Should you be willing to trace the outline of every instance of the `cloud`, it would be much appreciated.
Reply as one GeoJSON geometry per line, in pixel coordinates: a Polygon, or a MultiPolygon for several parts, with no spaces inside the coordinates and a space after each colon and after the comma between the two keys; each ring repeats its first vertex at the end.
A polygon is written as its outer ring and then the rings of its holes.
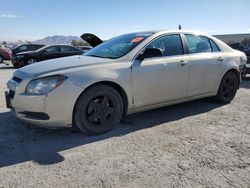
{"type": "Polygon", "coordinates": [[[11,14],[0,14],[0,18],[19,18],[22,16],[11,14]]]}
{"type": "Polygon", "coordinates": [[[248,32],[250,32],[250,28],[248,28],[248,32]]]}

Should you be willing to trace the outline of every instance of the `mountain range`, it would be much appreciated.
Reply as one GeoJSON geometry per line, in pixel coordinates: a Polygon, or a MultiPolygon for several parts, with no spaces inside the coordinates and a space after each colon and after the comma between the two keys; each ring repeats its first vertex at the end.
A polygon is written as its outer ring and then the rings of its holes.
{"type": "Polygon", "coordinates": [[[79,37],[75,36],[66,36],[60,35],[56,35],[54,36],[49,36],[42,39],[37,40],[32,42],[32,43],[36,43],[48,45],[53,44],[71,44],[72,40],[80,41],[84,41],[79,37]]]}

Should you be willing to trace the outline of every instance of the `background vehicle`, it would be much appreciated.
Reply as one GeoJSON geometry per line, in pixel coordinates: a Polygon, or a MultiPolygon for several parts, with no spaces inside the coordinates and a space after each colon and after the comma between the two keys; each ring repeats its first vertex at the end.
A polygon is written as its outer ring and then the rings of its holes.
{"type": "Polygon", "coordinates": [[[11,58],[11,53],[8,49],[2,48],[0,46],[0,63],[3,63],[4,60],[10,60],[11,58]]]}
{"type": "Polygon", "coordinates": [[[81,55],[82,53],[82,51],[72,46],[68,45],[49,45],[35,51],[31,51],[23,52],[16,54],[12,59],[12,64],[17,68],[23,67],[23,66],[37,62],[51,59],[63,57],[75,55],[81,55]]]}
{"type": "Polygon", "coordinates": [[[97,45],[82,56],[75,56],[47,61],[25,67],[16,71],[7,85],[10,91],[6,93],[7,105],[17,117],[27,122],[44,126],[59,127],[63,126],[68,127],[75,125],[86,134],[100,134],[111,130],[120,120],[123,115],[129,114],[183,102],[201,98],[214,96],[216,100],[224,104],[231,103],[239,87],[241,80],[240,69],[246,65],[246,55],[242,52],[234,50],[223,42],[211,36],[199,33],[180,30],[144,32],[122,35],[103,42],[92,36],[85,35],[81,37],[88,42],[97,45]]]}
{"type": "Polygon", "coordinates": [[[40,48],[44,47],[46,45],[40,44],[22,44],[18,45],[11,49],[12,50],[12,54],[15,55],[18,53],[28,51],[34,51],[39,49],[40,48]]]}
{"type": "Polygon", "coordinates": [[[91,49],[93,48],[90,46],[74,46],[83,52],[84,53],[90,50],[91,49]]]}

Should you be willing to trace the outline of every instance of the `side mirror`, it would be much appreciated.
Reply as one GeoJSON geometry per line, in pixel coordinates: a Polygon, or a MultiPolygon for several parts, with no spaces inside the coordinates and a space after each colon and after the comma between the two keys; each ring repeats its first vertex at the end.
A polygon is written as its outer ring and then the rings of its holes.
{"type": "Polygon", "coordinates": [[[137,59],[141,61],[147,58],[156,57],[162,57],[163,55],[162,50],[158,48],[146,48],[145,51],[140,54],[137,58],[137,59]]]}

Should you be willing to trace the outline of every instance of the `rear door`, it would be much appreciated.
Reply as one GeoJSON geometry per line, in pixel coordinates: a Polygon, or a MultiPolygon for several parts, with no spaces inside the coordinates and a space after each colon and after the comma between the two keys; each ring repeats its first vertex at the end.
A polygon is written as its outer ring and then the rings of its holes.
{"type": "Polygon", "coordinates": [[[188,34],[185,34],[186,41],[188,48],[189,53],[188,58],[189,63],[190,67],[190,77],[188,91],[188,97],[193,96],[210,93],[215,91],[222,71],[223,61],[225,60],[223,54],[215,43],[210,39],[206,37],[188,34]]]}
{"type": "Polygon", "coordinates": [[[63,46],[59,47],[61,48],[60,54],[61,52],[60,57],[63,57],[75,55],[79,55],[81,51],[73,47],[69,46],[63,46]]]}
{"type": "Polygon", "coordinates": [[[133,93],[134,91],[134,103],[135,107],[139,107],[149,105],[160,103],[177,99],[184,98],[187,96],[188,81],[189,75],[189,67],[187,59],[187,55],[184,52],[181,37],[179,34],[172,34],[160,37],[152,42],[146,47],[153,48],[157,48],[161,49],[163,53],[163,57],[153,57],[142,60],[144,61],[135,60],[132,67],[133,93]]]}

